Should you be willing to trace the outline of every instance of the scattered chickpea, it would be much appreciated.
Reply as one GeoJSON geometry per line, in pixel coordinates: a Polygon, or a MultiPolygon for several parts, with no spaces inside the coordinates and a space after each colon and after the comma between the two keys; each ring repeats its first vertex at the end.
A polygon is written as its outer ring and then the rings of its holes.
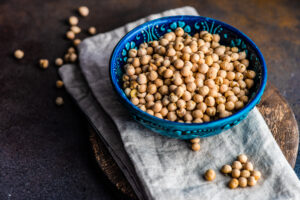
{"type": "Polygon", "coordinates": [[[254,168],[252,163],[250,162],[246,162],[243,167],[243,169],[250,171],[253,171],[253,167],[254,168]]]}
{"type": "Polygon", "coordinates": [[[199,143],[200,142],[200,138],[194,138],[189,141],[192,143],[199,143]]]}
{"type": "Polygon", "coordinates": [[[22,50],[18,49],[14,52],[14,54],[15,58],[20,60],[21,59],[24,57],[24,52],[22,50]]]}
{"type": "Polygon", "coordinates": [[[233,179],[232,178],[228,184],[228,186],[230,189],[234,189],[238,187],[239,186],[239,182],[238,179],[234,178],[233,179]]]}
{"type": "Polygon", "coordinates": [[[192,150],[195,151],[199,151],[200,149],[200,144],[198,143],[193,143],[192,146],[192,150]]]}
{"type": "Polygon", "coordinates": [[[56,87],[58,88],[62,88],[64,84],[63,81],[59,80],[57,80],[56,83],[56,87]]]}
{"type": "Polygon", "coordinates": [[[256,185],[257,182],[254,176],[250,176],[247,180],[248,186],[252,186],[256,185]]]}
{"type": "Polygon", "coordinates": [[[84,6],[80,6],[78,9],[79,14],[84,17],[88,16],[89,12],[89,11],[88,7],[84,6]]]}
{"type": "Polygon", "coordinates": [[[48,68],[49,65],[49,61],[46,59],[40,59],[39,62],[39,66],[44,69],[48,68]]]}
{"type": "Polygon", "coordinates": [[[70,17],[69,18],[69,24],[74,26],[78,24],[78,20],[79,21],[77,17],[73,16],[72,16],[70,17]]]}
{"type": "Polygon", "coordinates": [[[239,181],[239,186],[243,188],[247,186],[247,178],[243,177],[241,177],[237,180],[239,181]]]}
{"type": "Polygon", "coordinates": [[[253,176],[254,177],[256,181],[260,179],[261,177],[261,173],[262,172],[255,170],[251,172],[251,176],[253,176]]]}
{"type": "Polygon", "coordinates": [[[94,35],[96,34],[96,28],[92,26],[91,28],[90,26],[88,30],[89,34],[94,35]]]}
{"type": "Polygon", "coordinates": [[[75,34],[79,34],[81,31],[80,27],[76,26],[71,26],[70,30],[75,34]]]}
{"type": "Polygon", "coordinates": [[[234,169],[238,169],[238,170],[242,169],[243,166],[242,166],[241,162],[238,161],[234,161],[232,164],[232,168],[234,169]]]}
{"type": "Polygon", "coordinates": [[[240,175],[242,176],[240,177],[245,177],[246,178],[250,177],[250,171],[246,170],[242,170],[240,175]]]}
{"type": "Polygon", "coordinates": [[[233,178],[239,178],[241,173],[239,169],[233,169],[231,175],[233,178]]]}
{"type": "Polygon", "coordinates": [[[221,170],[222,173],[227,174],[231,173],[232,171],[232,167],[229,165],[224,165],[221,170]]]}
{"type": "Polygon", "coordinates": [[[75,37],[75,33],[73,31],[69,31],[66,33],[66,37],[71,40],[73,40],[75,37]]]}
{"type": "Polygon", "coordinates": [[[63,63],[63,59],[61,58],[56,58],[55,63],[56,66],[61,66],[63,63]]]}
{"type": "Polygon", "coordinates": [[[204,177],[205,175],[205,179],[208,181],[213,181],[215,179],[216,175],[215,171],[211,169],[210,169],[206,171],[204,177]]]}
{"type": "Polygon", "coordinates": [[[240,154],[237,159],[238,159],[239,162],[243,164],[247,162],[248,158],[245,154],[240,154]]]}
{"type": "Polygon", "coordinates": [[[59,106],[60,106],[64,104],[64,101],[62,97],[57,97],[55,101],[56,105],[59,106]]]}
{"type": "Polygon", "coordinates": [[[76,46],[78,46],[81,42],[81,40],[79,39],[74,39],[73,41],[73,45],[76,46]]]}

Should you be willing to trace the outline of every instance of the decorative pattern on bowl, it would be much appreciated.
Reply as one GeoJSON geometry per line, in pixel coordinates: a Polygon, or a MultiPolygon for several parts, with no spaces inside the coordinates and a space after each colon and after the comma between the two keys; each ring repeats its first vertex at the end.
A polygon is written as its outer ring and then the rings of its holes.
{"type": "Polygon", "coordinates": [[[210,18],[197,16],[175,16],[171,17],[166,17],[147,22],[137,27],[124,36],[117,45],[112,54],[110,62],[110,77],[113,85],[122,103],[128,108],[129,112],[134,119],[146,127],[163,135],[175,138],[186,139],[197,137],[205,137],[215,135],[236,125],[245,118],[251,109],[259,102],[265,88],[267,77],[267,71],[265,62],[263,57],[257,46],[244,34],[230,25],[224,23],[210,18]],[[237,46],[241,51],[245,51],[250,62],[249,69],[256,71],[255,84],[250,91],[249,103],[242,109],[230,116],[226,118],[206,123],[179,123],[157,118],[141,110],[137,107],[133,105],[123,92],[122,87],[122,76],[124,72],[123,68],[128,58],[128,51],[132,48],[136,48],[142,43],[157,40],[167,32],[174,31],[178,27],[182,27],[188,33],[192,35],[203,30],[207,31],[213,34],[216,33],[221,35],[221,44],[232,47],[237,46]]]}

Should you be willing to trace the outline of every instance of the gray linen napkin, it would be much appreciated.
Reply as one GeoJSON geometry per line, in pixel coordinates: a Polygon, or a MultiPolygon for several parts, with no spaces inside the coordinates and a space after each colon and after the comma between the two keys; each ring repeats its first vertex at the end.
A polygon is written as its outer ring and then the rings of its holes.
{"type": "Polygon", "coordinates": [[[149,20],[168,15],[198,15],[191,6],[178,9],[171,10],[142,19],[109,32],[100,34],[84,40],[79,46],[80,56],[80,70],[74,65],[64,65],[59,71],[67,90],[73,97],[98,132],[140,199],[166,199],[170,200],[209,199],[251,199],[255,200],[268,199],[300,199],[300,183],[295,173],[284,157],[260,113],[256,108],[251,111],[247,118],[237,126],[219,135],[201,140],[201,152],[192,152],[189,148],[187,142],[161,136],[146,129],[128,117],[128,113],[118,100],[109,81],[108,64],[110,55],[114,47],[121,37],[133,28],[149,20]],[[249,155],[250,159],[262,173],[262,178],[255,187],[231,190],[226,187],[229,178],[217,173],[217,178],[212,182],[205,182],[202,175],[209,167],[218,171],[224,164],[231,163],[240,152],[249,155]],[[109,120],[108,116],[112,119],[113,123],[109,120]],[[127,158],[128,153],[131,163],[127,158]]]}

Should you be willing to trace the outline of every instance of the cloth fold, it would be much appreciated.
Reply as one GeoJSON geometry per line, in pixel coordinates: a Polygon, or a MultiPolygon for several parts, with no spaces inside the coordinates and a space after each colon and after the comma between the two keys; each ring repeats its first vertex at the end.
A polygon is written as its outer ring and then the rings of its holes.
{"type": "Polygon", "coordinates": [[[152,15],[106,33],[102,33],[86,39],[79,45],[80,59],[80,67],[68,64],[60,68],[59,72],[65,84],[67,90],[78,104],[103,141],[136,193],[139,199],[179,200],[200,199],[255,199],[300,199],[300,183],[295,173],[286,160],[261,115],[256,108],[251,111],[246,119],[237,126],[221,134],[201,140],[201,152],[192,152],[185,141],[163,137],[146,129],[129,117],[127,111],[119,102],[109,80],[108,66],[110,56],[113,49],[122,36],[135,27],[147,21],[160,17],[172,15],[198,15],[195,9],[191,7],[184,7],[152,15]],[[217,178],[212,182],[206,182],[202,176],[207,169],[211,168],[217,171],[225,164],[231,163],[241,152],[247,154],[257,169],[262,172],[262,178],[255,187],[231,190],[226,187],[229,178],[217,173],[217,178]]]}

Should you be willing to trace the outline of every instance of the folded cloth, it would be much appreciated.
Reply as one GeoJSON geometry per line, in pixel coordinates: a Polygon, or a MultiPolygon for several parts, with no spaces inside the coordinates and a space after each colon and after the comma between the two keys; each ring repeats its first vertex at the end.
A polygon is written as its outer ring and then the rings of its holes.
{"type": "Polygon", "coordinates": [[[192,152],[185,141],[166,138],[143,127],[130,118],[127,111],[118,100],[109,80],[108,65],[110,56],[114,47],[123,35],[135,27],[149,20],[164,16],[175,15],[198,15],[194,8],[188,7],[183,7],[147,17],[121,27],[109,32],[100,34],[86,39],[79,45],[80,59],[80,69],[74,65],[64,65],[59,71],[67,90],[78,104],[100,136],[135,191],[139,199],[179,200],[202,199],[222,200],[242,199],[257,200],[265,199],[269,200],[278,199],[300,199],[300,182],[278,146],[259,111],[255,108],[249,113],[248,117],[237,126],[221,134],[200,140],[201,150],[197,152],[192,152]],[[231,163],[241,152],[247,154],[257,169],[262,172],[262,177],[254,187],[231,190],[226,185],[230,179],[218,173],[219,169],[225,164],[231,163]],[[217,178],[212,182],[206,182],[203,178],[204,172],[210,168],[217,171],[217,178]]]}

